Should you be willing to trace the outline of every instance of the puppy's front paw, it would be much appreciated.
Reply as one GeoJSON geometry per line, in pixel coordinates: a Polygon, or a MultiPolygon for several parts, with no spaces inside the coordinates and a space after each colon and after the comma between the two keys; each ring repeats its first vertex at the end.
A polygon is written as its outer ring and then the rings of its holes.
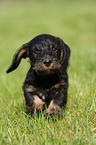
{"type": "Polygon", "coordinates": [[[34,100],[32,106],[26,106],[27,111],[30,112],[34,112],[43,110],[45,107],[45,103],[36,95],[33,96],[34,100]]]}
{"type": "Polygon", "coordinates": [[[58,105],[54,104],[54,100],[53,99],[50,103],[50,104],[46,112],[48,115],[49,113],[49,115],[51,119],[62,118],[63,117],[62,110],[58,105]]]}

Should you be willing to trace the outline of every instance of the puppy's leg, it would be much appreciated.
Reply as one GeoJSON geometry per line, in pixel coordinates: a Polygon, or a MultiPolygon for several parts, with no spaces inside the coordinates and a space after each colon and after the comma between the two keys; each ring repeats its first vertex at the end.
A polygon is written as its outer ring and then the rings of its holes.
{"type": "Polygon", "coordinates": [[[54,94],[53,98],[50,103],[48,107],[47,112],[50,116],[52,118],[56,116],[58,117],[62,117],[63,116],[62,112],[62,108],[64,108],[67,102],[67,89],[68,88],[64,89],[65,86],[60,86],[60,88],[58,89],[56,89],[56,93],[54,94]]]}
{"type": "Polygon", "coordinates": [[[39,96],[32,93],[26,92],[24,92],[24,94],[26,102],[26,110],[29,112],[33,112],[37,110],[38,111],[45,109],[44,108],[44,101],[43,103],[42,99],[39,98],[39,96]]]}
{"type": "Polygon", "coordinates": [[[61,107],[54,103],[54,100],[52,99],[49,105],[46,113],[48,113],[52,119],[53,118],[55,117],[55,119],[57,114],[57,117],[62,117],[62,111],[61,107]]]}

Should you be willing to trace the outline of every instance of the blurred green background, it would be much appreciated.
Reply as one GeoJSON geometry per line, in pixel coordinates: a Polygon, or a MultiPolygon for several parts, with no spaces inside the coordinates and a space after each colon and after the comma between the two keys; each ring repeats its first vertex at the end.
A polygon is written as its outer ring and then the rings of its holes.
{"type": "MultiPolygon", "coordinates": [[[[0,131],[1,144],[14,143],[23,143],[27,144],[33,140],[36,142],[35,138],[35,134],[37,135],[41,144],[63,144],[64,141],[66,145],[67,144],[95,144],[96,132],[95,116],[96,110],[95,104],[96,102],[96,0],[20,0],[12,0],[0,0],[0,113],[1,111],[0,117],[1,133],[0,131]],[[34,129],[34,134],[30,131],[33,136],[29,136],[28,140],[22,135],[24,132],[28,132],[25,134],[29,134],[27,127],[31,127],[27,124],[26,130],[22,129],[22,124],[24,125],[23,121],[25,117],[22,111],[25,112],[25,106],[22,89],[22,85],[29,67],[28,58],[27,61],[23,60],[17,70],[7,75],[6,70],[9,66],[11,62],[13,56],[17,49],[23,44],[29,41],[37,35],[42,33],[46,33],[54,35],[59,37],[63,39],[65,43],[69,45],[71,49],[71,53],[70,64],[68,71],[69,77],[69,94],[68,105],[65,112],[66,119],[61,121],[65,128],[60,130],[62,139],[59,137],[59,133],[57,133],[58,137],[57,138],[54,130],[57,131],[59,127],[49,123],[52,133],[51,135],[49,128],[46,133],[42,130],[40,135],[38,135],[38,128],[34,129]],[[45,135],[49,138],[42,141],[41,137],[45,135]],[[20,128],[13,123],[15,119],[19,124],[20,128]],[[12,135],[11,131],[15,131],[12,135]],[[87,122],[85,121],[87,117],[87,122]],[[58,142],[54,140],[58,140],[58,142]]],[[[37,123],[37,127],[41,125],[37,123]]],[[[45,127],[47,124],[45,120],[45,127]]]]}

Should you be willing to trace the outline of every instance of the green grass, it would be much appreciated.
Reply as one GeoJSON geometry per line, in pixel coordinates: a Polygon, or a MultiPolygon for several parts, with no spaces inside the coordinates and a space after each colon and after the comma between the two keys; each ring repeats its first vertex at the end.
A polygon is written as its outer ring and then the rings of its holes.
{"type": "Polygon", "coordinates": [[[8,3],[0,4],[0,145],[18,144],[23,145],[61,145],[65,144],[70,145],[96,145],[96,80],[96,0],[83,0],[79,1],[73,0],[61,0],[57,1],[53,0],[45,1],[40,1],[8,3]],[[64,112],[64,118],[55,122],[46,119],[42,113],[38,118],[35,113],[34,117],[29,114],[26,114],[25,105],[22,89],[22,84],[24,80],[29,67],[27,60],[23,60],[21,64],[17,70],[12,73],[11,72],[8,76],[5,72],[9,66],[11,62],[13,55],[18,48],[24,43],[30,40],[35,36],[42,33],[47,33],[61,37],[71,48],[71,54],[70,65],[68,70],[69,76],[69,96],[67,106],[64,112]]]}

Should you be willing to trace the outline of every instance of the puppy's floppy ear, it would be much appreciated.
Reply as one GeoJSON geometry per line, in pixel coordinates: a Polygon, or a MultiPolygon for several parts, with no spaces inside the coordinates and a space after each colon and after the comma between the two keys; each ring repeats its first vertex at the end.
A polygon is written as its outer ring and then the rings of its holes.
{"type": "Polygon", "coordinates": [[[29,56],[29,52],[28,47],[29,44],[27,43],[23,45],[22,45],[20,49],[16,52],[13,58],[12,63],[9,68],[8,68],[6,72],[8,73],[14,70],[18,67],[20,63],[22,58],[25,58],[29,56]]]}
{"type": "Polygon", "coordinates": [[[61,51],[61,65],[62,63],[65,67],[66,69],[67,67],[69,62],[70,54],[70,49],[68,45],[63,42],[64,41],[60,39],[60,43],[61,51]]]}

